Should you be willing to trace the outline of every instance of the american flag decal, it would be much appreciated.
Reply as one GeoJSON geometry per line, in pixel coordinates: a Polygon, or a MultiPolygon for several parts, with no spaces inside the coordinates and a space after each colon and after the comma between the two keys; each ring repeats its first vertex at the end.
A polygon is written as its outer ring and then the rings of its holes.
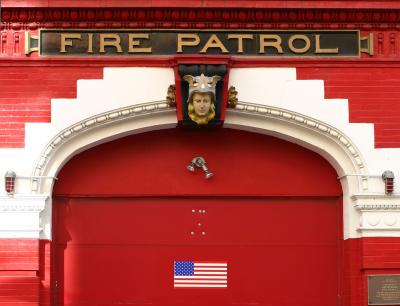
{"type": "Polygon", "coordinates": [[[186,261],[174,261],[174,288],[227,288],[227,262],[208,262],[186,261]]]}

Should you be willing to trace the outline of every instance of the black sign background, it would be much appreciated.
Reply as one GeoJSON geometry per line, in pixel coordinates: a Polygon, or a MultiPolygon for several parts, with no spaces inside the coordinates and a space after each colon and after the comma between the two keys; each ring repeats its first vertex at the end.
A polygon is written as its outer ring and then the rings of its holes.
{"type": "MultiPolygon", "coordinates": [[[[245,56],[270,57],[360,57],[360,46],[359,40],[360,34],[358,30],[340,31],[297,31],[293,30],[283,31],[268,30],[264,31],[200,31],[192,30],[188,31],[178,30],[156,30],[152,31],[146,30],[56,30],[44,29],[40,31],[40,55],[63,56],[84,56],[88,57],[105,56],[136,56],[190,54],[203,54],[245,56]],[[99,53],[99,33],[115,34],[119,34],[121,42],[122,53],[117,53],[115,47],[109,46],[105,46],[105,53],[99,53]],[[152,53],[145,52],[133,53],[128,52],[128,33],[145,33],[149,34],[149,39],[139,39],[141,48],[152,47],[152,53]],[[303,35],[308,37],[311,43],[309,50],[303,53],[296,53],[290,50],[288,43],[289,38],[294,35],[303,35]],[[260,37],[261,34],[269,34],[278,35],[282,40],[281,46],[284,53],[279,53],[277,49],[273,47],[265,47],[265,53],[259,53],[260,37]],[[200,42],[198,46],[183,46],[183,53],[177,53],[177,33],[188,34],[195,34],[199,36],[200,42]],[[220,48],[208,48],[206,53],[200,53],[201,50],[214,33],[230,53],[223,53],[220,48]],[[61,46],[61,34],[65,33],[80,33],[83,39],[69,39],[73,45],[65,47],[67,52],[60,54],[61,46]],[[243,53],[238,53],[238,39],[228,39],[228,34],[253,34],[253,39],[243,39],[243,53]],[[338,53],[315,53],[316,45],[316,35],[320,35],[320,48],[325,49],[333,49],[338,48],[338,53]],[[93,33],[93,53],[88,53],[88,33],[93,33]]],[[[294,48],[302,48],[306,45],[302,39],[296,39],[293,43],[294,48]]]]}

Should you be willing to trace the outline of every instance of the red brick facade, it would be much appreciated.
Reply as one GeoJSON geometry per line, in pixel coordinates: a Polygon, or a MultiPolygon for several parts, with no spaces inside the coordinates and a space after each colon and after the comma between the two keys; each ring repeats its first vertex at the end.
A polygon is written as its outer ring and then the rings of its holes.
{"type": "MultiPolygon", "coordinates": [[[[9,305],[17,302],[21,305],[39,305],[50,305],[50,247],[51,243],[44,240],[40,241],[29,239],[2,239],[0,243],[0,305],[9,305]]],[[[398,274],[400,270],[400,238],[363,238],[361,239],[350,239],[345,241],[343,253],[345,260],[343,266],[343,281],[342,286],[343,290],[342,305],[349,305],[356,306],[367,305],[367,276],[378,274],[398,274]]]]}
{"type": "MultiPolygon", "coordinates": [[[[36,53],[26,57],[23,52],[24,41],[23,32],[28,31],[35,35],[40,28],[163,28],[198,29],[360,29],[362,34],[373,33],[375,56],[364,54],[357,60],[280,59],[276,60],[229,58],[229,67],[296,67],[298,80],[324,80],[325,99],[348,99],[350,123],[374,123],[375,148],[400,148],[400,4],[396,1],[324,1],[278,1],[185,1],[184,5],[179,1],[155,1],[153,6],[147,1],[135,1],[135,7],[131,7],[131,1],[108,1],[105,6],[103,1],[25,1],[28,7],[20,7],[18,1],[2,0],[0,46],[0,148],[25,148],[25,123],[51,122],[51,99],[76,97],[77,79],[102,79],[104,67],[115,66],[135,67],[140,66],[169,67],[176,64],[175,58],[133,59],[93,59],[86,61],[78,58],[65,60],[39,58],[36,53]]],[[[34,239],[0,239],[0,305],[54,305],[51,288],[51,249],[51,241],[34,239]]],[[[340,305],[367,306],[367,276],[373,274],[400,274],[400,238],[376,237],[343,240],[343,264],[340,305]]]]}

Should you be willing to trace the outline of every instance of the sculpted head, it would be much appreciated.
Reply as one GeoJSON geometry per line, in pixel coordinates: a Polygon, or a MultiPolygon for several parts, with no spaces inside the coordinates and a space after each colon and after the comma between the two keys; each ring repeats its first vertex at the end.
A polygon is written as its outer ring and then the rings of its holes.
{"type": "Polygon", "coordinates": [[[215,118],[215,96],[213,92],[203,92],[193,91],[190,96],[188,102],[188,114],[192,121],[193,121],[200,125],[202,124],[206,124],[210,121],[215,118]]]}
{"type": "Polygon", "coordinates": [[[211,77],[205,76],[203,73],[199,76],[186,75],[182,78],[189,83],[189,88],[188,113],[190,119],[200,125],[208,124],[208,122],[214,119],[216,115],[216,99],[215,95],[216,89],[216,84],[222,77],[215,75],[211,77]]]}

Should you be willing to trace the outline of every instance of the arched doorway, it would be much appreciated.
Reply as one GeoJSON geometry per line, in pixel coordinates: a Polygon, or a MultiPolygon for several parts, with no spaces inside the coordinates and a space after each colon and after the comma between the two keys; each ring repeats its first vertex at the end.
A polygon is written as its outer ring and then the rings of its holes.
{"type": "Polygon", "coordinates": [[[76,156],[66,164],[59,174],[53,195],[53,228],[56,288],[54,288],[57,304],[104,304],[111,305],[120,303],[166,305],[337,305],[340,294],[341,264],[340,254],[342,235],[341,189],[335,172],[328,162],[315,153],[294,144],[269,136],[227,129],[199,131],[171,129],[133,135],[92,148],[76,156]],[[227,264],[227,287],[174,288],[174,265],[176,261],[218,262],[227,264]],[[184,168],[192,158],[199,155],[205,157],[215,177],[206,181],[201,170],[192,174],[184,168]]]}

